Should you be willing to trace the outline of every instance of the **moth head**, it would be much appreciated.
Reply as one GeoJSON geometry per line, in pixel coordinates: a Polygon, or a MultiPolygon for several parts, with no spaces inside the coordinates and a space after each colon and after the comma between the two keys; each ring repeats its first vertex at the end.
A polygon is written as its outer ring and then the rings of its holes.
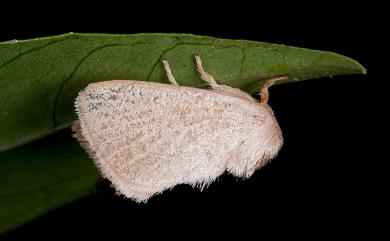
{"type": "Polygon", "coordinates": [[[261,94],[261,99],[259,103],[259,108],[262,110],[264,117],[263,123],[264,127],[263,131],[264,141],[264,154],[262,158],[266,162],[276,156],[281,147],[283,143],[283,139],[282,132],[279,125],[277,121],[273,109],[268,105],[269,95],[268,88],[272,86],[275,82],[288,79],[288,75],[280,75],[282,76],[277,76],[273,78],[266,80],[260,92],[261,94]]]}
{"type": "Polygon", "coordinates": [[[263,107],[263,118],[261,132],[257,138],[259,138],[256,165],[255,163],[254,170],[257,170],[266,164],[277,155],[283,144],[283,137],[282,132],[278,123],[274,115],[274,113],[270,106],[269,107],[266,103],[263,107]]]}
{"type": "Polygon", "coordinates": [[[286,75],[282,75],[266,80],[260,92],[262,97],[258,103],[259,112],[261,117],[260,120],[262,126],[260,135],[261,141],[259,142],[260,146],[258,148],[258,154],[256,163],[254,167],[255,171],[263,166],[276,156],[281,147],[283,143],[283,139],[282,132],[279,125],[277,121],[273,109],[268,105],[269,95],[268,88],[278,81],[287,79],[289,77],[286,75]]]}

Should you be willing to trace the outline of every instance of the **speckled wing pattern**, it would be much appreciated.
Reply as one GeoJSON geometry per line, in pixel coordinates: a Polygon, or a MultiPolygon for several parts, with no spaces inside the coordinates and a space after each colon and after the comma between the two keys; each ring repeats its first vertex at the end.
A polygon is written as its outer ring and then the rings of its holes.
{"type": "Polygon", "coordinates": [[[137,81],[117,80],[90,84],[76,99],[76,110],[79,116],[80,124],[75,126],[79,131],[76,135],[90,153],[103,175],[109,179],[119,192],[138,201],[144,201],[153,195],[178,184],[184,183],[201,186],[210,183],[217,177],[227,170],[238,176],[251,176],[259,160],[257,152],[266,144],[261,138],[265,129],[266,113],[247,100],[207,90],[156,83],[137,81]],[[241,152],[247,152],[244,148],[254,149],[249,156],[242,156],[241,152]],[[254,147],[253,141],[257,143],[254,147]]]}

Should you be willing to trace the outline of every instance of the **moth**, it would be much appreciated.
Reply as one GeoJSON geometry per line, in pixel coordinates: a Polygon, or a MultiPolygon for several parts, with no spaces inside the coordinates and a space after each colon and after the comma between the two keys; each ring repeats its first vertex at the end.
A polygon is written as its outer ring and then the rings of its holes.
{"type": "Polygon", "coordinates": [[[112,80],[89,84],[78,96],[75,101],[75,108],[79,118],[73,126],[74,135],[90,155],[103,176],[111,181],[118,193],[139,202],[145,202],[154,195],[180,184],[188,184],[203,189],[226,171],[238,177],[247,178],[277,155],[283,143],[282,133],[272,109],[267,103],[269,98],[268,89],[274,82],[287,78],[287,76],[279,76],[266,80],[260,92],[261,96],[259,101],[245,92],[229,86],[218,84],[213,77],[204,70],[199,53],[194,58],[200,78],[209,85],[210,89],[203,89],[181,86],[176,81],[172,73],[167,60],[162,61],[168,79],[170,84],[128,80],[112,80]]]}

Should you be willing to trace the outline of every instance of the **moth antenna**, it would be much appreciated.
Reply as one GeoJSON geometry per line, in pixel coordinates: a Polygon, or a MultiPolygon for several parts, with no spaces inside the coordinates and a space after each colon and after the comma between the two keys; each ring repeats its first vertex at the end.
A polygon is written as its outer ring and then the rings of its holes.
{"type": "Polygon", "coordinates": [[[288,79],[288,75],[280,75],[282,76],[271,77],[273,78],[266,79],[260,91],[261,96],[260,103],[264,103],[264,104],[268,103],[269,98],[269,94],[268,89],[270,87],[276,82],[281,80],[285,80],[288,79]]]}

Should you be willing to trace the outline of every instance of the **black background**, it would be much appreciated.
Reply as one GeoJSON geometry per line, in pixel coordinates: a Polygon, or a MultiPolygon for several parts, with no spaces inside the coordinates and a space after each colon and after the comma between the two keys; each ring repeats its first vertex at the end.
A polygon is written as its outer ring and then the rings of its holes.
{"type": "MultiPolygon", "coordinates": [[[[380,102],[385,103],[379,86],[385,76],[379,74],[386,48],[383,44],[386,29],[382,25],[385,16],[380,13],[380,7],[373,9],[366,5],[353,4],[346,6],[316,3],[290,6],[278,2],[275,6],[247,4],[243,2],[225,3],[212,6],[195,2],[181,2],[179,8],[171,2],[149,3],[135,5],[131,1],[131,5],[118,4],[115,8],[97,4],[82,8],[78,5],[57,4],[46,11],[3,9],[9,13],[2,21],[0,40],[20,39],[52,35],[68,32],[128,33],[149,32],[166,32],[189,33],[225,38],[255,40],[337,52],[356,59],[368,69],[368,75],[341,76],[272,87],[270,102],[284,134],[285,143],[277,158],[252,176],[249,180],[241,181],[231,176],[225,175],[203,192],[182,185],[153,198],[146,204],[141,204],[116,196],[108,182],[100,185],[96,194],[52,212],[1,237],[10,240],[31,240],[44,237],[53,238],[103,237],[120,236],[132,239],[141,234],[144,238],[155,237],[208,238],[213,235],[243,238],[251,234],[261,239],[264,235],[313,238],[328,237],[336,238],[367,235],[372,238],[382,229],[380,218],[385,216],[385,210],[381,205],[385,175],[379,173],[385,158],[378,155],[381,141],[373,135],[386,136],[378,118],[387,110],[378,107],[380,102]]],[[[71,133],[66,130],[63,135],[71,133]]]]}

